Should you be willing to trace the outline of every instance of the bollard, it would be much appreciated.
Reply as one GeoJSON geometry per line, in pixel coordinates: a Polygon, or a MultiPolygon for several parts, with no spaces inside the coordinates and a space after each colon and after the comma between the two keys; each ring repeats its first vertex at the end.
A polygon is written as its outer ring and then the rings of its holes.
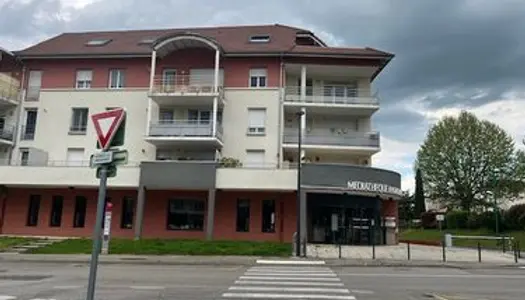
{"type": "Polygon", "coordinates": [[[446,246],[444,241],[442,244],[442,254],[443,262],[446,262],[446,246]]]}
{"type": "Polygon", "coordinates": [[[518,259],[517,244],[518,244],[516,240],[513,244],[514,255],[514,259],[515,263],[518,263],[518,259]]]}
{"type": "Polygon", "coordinates": [[[375,244],[375,243],[372,243],[372,257],[375,261],[376,257],[375,244]]]}
{"type": "Polygon", "coordinates": [[[503,253],[506,253],[506,240],[504,236],[502,242],[502,247],[503,253]]]}
{"type": "Polygon", "coordinates": [[[521,258],[521,248],[520,243],[521,242],[517,241],[517,255],[520,260],[521,258]]]}
{"type": "Polygon", "coordinates": [[[411,260],[411,253],[410,242],[407,242],[407,252],[408,260],[411,260]]]}
{"type": "Polygon", "coordinates": [[[480,264],[482,260],[481,257],[481,244],[479,241],[477,246],[478,250],[478,261],[480,264]]]}
{"type": "Polygon", "coordinates": [[[341,238],[339,238],[339,259],[343,258],[342,257],[342,245],[341,238]]]}

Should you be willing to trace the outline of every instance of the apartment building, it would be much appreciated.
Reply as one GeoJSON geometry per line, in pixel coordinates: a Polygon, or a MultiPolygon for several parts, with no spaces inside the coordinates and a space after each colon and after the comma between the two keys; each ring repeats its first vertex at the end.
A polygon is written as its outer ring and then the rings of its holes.
{"type": "Polygon", "coordinates": [[[112,235],[122,237],[228,239],[290,241],[296,229],[296,205],[298,189],[297,157],[302,157],[300,187],[302,238],[308,242],[332,243],[336,237],[349,244],[391,244],[397,242],[397,200],[400,196],[400,174],[372,167],[373,155],[380,151],[380,134],[374,130],[371,118],[380,105],[371,83],[395,55],[371,48],[331,48],[309,30],[276,24],[274,25],[126,31],[64,33],[13,54],[3,50],[0,79],[14,87],[2,96],[0,87],[1,110],[5,124],[15,124],[8,139],[1,139],[5,163],[0,169],[0,232],[6,234],[80,236],[91,236],[95,217],[98,181],[89,165],[90,155],[96,152],[96,135],[89,115],[118,107],[125,108],[127,113],[124,148],[129,151],[129,163],[118,168],[117,176],[109,179],[107,201],[113,204],[112,235]],[[6,57],[17,63],[2,64],[6,57]]]}

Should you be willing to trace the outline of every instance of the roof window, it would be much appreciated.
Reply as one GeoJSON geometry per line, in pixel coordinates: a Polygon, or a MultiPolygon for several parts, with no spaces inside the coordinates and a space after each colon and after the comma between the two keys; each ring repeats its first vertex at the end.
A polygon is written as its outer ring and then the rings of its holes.
{"type": "Polygon", "coordinates": [[[102,46],[107,45],[110,41],[111,43],[111,39],[95,39],[88,41],[86,44],[86,46],[102,46]]]}
{"type": "Polygon", "coordinates": [[[141,40],[137,43],[140,45],[150,45],[154,43],[156,39],[157,38],[146,38],[141,40]]]}
{"type": "Polygon", "coordinates": [[[255,36],[250,36],[250,42],[255,43],[268,43],[270,40],[270,36],[268,35],[253,35],[255,36]]]}

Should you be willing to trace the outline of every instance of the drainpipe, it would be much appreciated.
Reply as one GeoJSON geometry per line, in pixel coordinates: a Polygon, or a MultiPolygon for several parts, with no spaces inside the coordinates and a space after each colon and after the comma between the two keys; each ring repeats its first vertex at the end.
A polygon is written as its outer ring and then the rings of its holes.
{"type": "Polygon", "coordinates": [[[282,147],[283,131],[282,124],[283,116],[284,94],[284,63],[282,53],[280,56],[280,62],[279,85],[279,95],[278,118],[278,143],[277,148],[278,157],[277,168],[281,168],[283,160],[283,152],[282,147]]]}
{"type": "Polygon", "coordinates": [[[16,122],[14,132],[14,144],[10,151],[9,158],[9,164],[11,165],[13,162],[13,152],[20,141],[20,136],[21,128],[23,120],[23,104],[25,103],[26,95],[26,76],[27,68],[23,65],[22,70],[21,84],[20,88],[19,103],[16,110],[16,122]]]}

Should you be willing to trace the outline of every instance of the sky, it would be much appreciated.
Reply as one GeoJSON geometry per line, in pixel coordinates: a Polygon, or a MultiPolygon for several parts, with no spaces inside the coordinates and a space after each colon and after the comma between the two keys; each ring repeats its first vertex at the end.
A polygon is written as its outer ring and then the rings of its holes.
{"type": "Polygon", "coordinates": [[[494,122],[503,128],[515,139],[516,147],[522,148],[525,131],[525,0],[519,0],[308,0],[268,0],[257,2],[239,0],[0,0],[0,46],[12,50],[18,50],[41,40],[66,31],[166,28],[192,27],[197,26],[271,24],[277,23],[310,29],[331,46],[363,47],[367,46],[394,53],[396,57],[373,83],[373,89],[379,93],[381,108],[373,117],[373,128],[381,132],[381,152],[372,157],[373,166],[395,170],[402,174],[402,189],[414,191],[413,165],[416,153],[430,126],[445,116],[456,115],[462,110],[471,111],[480,118],[494,122]]]}

